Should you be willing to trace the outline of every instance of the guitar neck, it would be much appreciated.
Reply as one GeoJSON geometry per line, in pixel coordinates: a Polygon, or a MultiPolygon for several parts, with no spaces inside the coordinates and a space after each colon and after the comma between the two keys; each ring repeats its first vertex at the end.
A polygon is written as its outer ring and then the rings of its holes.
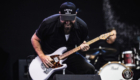
{"type": "MultiPolygon", "coordinates": [[[[80,50],[80,46],[79,46],[75,48],[59,56],[59,59],[63,59],[76,52],[80,50]]],[[[89,45],[101,39],[98,37],[96,38],[91,40],[86,43],[87,44],[89,45]]]]}
{"type": "Polygon", "coordinates": [[[90,45],[95,42],[101,39],[99,37],[95,37],[97,38],[91,40],[86,43],[86,44],[90,45]]]}

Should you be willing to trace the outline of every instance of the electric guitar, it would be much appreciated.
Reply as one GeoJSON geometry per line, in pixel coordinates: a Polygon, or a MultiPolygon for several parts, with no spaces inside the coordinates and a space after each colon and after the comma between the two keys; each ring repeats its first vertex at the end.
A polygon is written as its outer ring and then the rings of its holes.
{"type": "MultiPolygon", "coordinates": [[[[35,80],[46,80],[50,77],[52,73],[58,70],[61,70],[66,68],[67,66],[68,65],[64,64],[61,63],[67,59],[65,58],[72,54],[80,50],[80,46],[77,47],[69,51],[64,53],[65,50],[66,52],[67,48],[65,47],[61,47],[51,54],[47,55],[48,56],[49,56],[54,60],[51,62],[53,65],[54,66],[49,68],[45,67],[45,66],[39,57],[40,56],[35,57],[31,62],[29,66],[29,73],[32,79],[35,80]]],[[[91,40],[86,43],[87,44],[89,45],[99,40],[104,40],[108,38],[109,36],[113,35],[114,32],[112,30],[111,32],[104,34],[103,34],[98,37],[95,37],[97,38],[91,40]]]]}

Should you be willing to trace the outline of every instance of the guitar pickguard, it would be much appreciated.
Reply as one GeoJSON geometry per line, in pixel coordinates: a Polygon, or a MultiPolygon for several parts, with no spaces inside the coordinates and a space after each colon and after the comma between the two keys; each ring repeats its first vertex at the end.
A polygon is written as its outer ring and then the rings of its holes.
{"type": "Polygon", "coordinates": [[[57,68],[62,66],[64,66],[60,64],[58,56],[60,55],[52,55],[54,56],[49,56],[54,60],[50,62],[55,66],[50,67],[52,68],[48,68],[43,64],[45,63],[41,63],[41,67],[44,71],[44,73],[48,74],[53,68],[57,68]],[[57,60],[54,59],[58,58],[57,59],[57,60]]]}
{"type": "Polygon", "coordinates": [[[58,57],[60,56],[58,55],[52,55],[54,56],[49,56],[54,60],[50,62],[55,66],[52,66],[52,68],[57,68],[62,66],[59,61],[60,61],[58,57]],[[53,59],[57,58],[58,60],[58,61],[53,59]]]}

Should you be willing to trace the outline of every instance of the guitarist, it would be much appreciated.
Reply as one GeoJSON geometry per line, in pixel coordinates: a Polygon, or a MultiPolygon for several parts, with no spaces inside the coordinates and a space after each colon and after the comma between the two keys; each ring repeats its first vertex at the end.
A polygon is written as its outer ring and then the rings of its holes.
{"type": "MultiPolygon", "coordinates": [[[[81,49],[80,51],[73,54],[68,57],[66,61],[63,62],[67,64],[67,66],[68,66],[66,70],[66,75],[68,71],[74,74],[93,74],[95,73],[95,69],[94,66],[87,62],[86,60],[79,52],[83,51],[87,51],[90,48],[88,44],[86,44],[86,40],[88,36],[88,29],[87,25],[83,20],[78,17],[77,16],[77,12],[75,4],[74,4],[71,2],[64,2],[60,7],[60,9],[59,14],[55,14],[44,19],[37,30],[36,30],[31,39],[31,42],[37,54],[45,65],[47,67],[51,67],[54,65],[49,61],[52,61],[51,57],[44,54],[50,54],[54,52],[56,50],[61,47],[65,46],[69,49],[67,51],[72,49],[76,47],[74,46],[79,46],[79,44],[81,49]]],[[[51,79],[51,78],[52,77],[48,78],[51,79]]]]}

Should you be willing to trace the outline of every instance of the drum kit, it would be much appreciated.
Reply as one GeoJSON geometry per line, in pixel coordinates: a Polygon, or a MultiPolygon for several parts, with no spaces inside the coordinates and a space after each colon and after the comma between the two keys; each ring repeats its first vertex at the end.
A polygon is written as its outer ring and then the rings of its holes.
{"type": "MultiPolygon", "coordinates": [[[[138,52],[137,52],[135,48],[132,50],[124,51],[120,54],[122,54],[121,57],[121,61],[110,61],[104,65],[99,69],[98,74],[101,76],[102,80],[125,80],[122,75],[122,72],[126,69],[131,69],[129,70],[136,69],[140,70],[140,56],[138,52]]],[[[86,52],[89,54],[86,54],[86,57],[90,63],[90,60],[93,60],[96,56],[101,55],[107,55],[111,53],[111,52],[115,52],[118,50],[111,48],[104,48],[100,47],[98,48],[90,49],[90,50],[86,52]],[[106,51],[111,51],[108,53],[106,53],[106,51]],[[94,52],[96,53],[93,53],[94,52]],[[91,54],[92,53],[94,54],[91,54]]],[[[94,61],[97,62],[97,59],[94,61]]]]}

